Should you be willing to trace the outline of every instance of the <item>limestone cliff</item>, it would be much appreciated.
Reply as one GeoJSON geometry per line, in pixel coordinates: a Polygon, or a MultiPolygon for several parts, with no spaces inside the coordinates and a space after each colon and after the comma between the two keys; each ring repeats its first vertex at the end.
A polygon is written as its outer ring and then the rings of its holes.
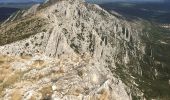
{"type": "MultiPolygon", "coordinates": [[[[126,100],[152,98],[169,98],[168,93],[161,95],[148,94],[147,85],[155,87],[153,83],[153,78],[162,74],[162,73],[159,69],[153,66],[157,63],[164,64],[163,66],[169,71],[168,66],[170,64],[159,60],[155,60],[156,52],[153,56],[153,52],[158,44],[165,43],[166,47],[164,48],[169,48],[169,41],[164,42],[161,38],[159,43],[152,45],[153,42],[158,40],[152,39],[153,35],[148,28],[146,31],[146,24],[141,21],[129,22],[113,15],[94,4],[89,4],[80,0],[51,0],[41,5],[36,5],[26,11],[20,11],[20,13],[10,18],[0,26],[0,54],[8,56],[2,56],[0,62],[1,70],[4,76],[0,80],[1,98],[6,100],[17,97],[24,100],[29,100],[33,98],[37,100],[41,99],[64,100],[126,100]],[[13,83],[13,76],[16,80],[13,83]],[[7,74],[8,70],[11,74],[7,74]],[[8,66],[7,70],[5,66],[8,66]]],[[[169,87],[168,82],[169,72],[167,72],[166,75],[166,86],[169,87]]],[[[155,90],[152,87],[151,92],[155,90]]],[[[149,24],[147,27],[151,27],[149,24]]]]}

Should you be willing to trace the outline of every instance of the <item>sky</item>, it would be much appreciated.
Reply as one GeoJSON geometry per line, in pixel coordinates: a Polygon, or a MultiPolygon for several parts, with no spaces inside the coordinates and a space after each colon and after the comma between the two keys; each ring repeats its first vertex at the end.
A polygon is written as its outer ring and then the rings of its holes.
{"type": "Polygon", "coordinates": [[[20,3],[21,2],[32,2],[30,1],[37,2],[42,2],[44,0],[0,0],[0,2],[9,2],[7,3],[12,2],[13,4],[13,2],[17,3],[16,2],[20,3]]]}
{"type": "MultiPolygon", "coordinates": [[[[162,0],[87,0],[85,1],[98,3],[104,2],[108,2],[117,1],[164,1],[162,0]]],[[[45,0],[0,0],[0,2],[9,2],[7,3],[12,2],[16,2],[14,3],[19,2],[17,3],[24,2],[30,2],[31,1],[40,2],[45,0]]],[[[170,1],[170,0],[166,0],[166,1],[170,1]]]]}

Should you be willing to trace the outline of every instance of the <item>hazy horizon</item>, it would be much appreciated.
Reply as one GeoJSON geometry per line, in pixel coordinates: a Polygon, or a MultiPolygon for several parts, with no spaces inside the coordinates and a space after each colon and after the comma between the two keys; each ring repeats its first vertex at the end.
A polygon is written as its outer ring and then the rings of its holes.
{"type": "MultiPolygon", "coordinates": [[[[84,1],[95,3],[99,3],[112,2],[119,2],[117,1],[123,2],[121,1],[126,2],[161,2],[170,1],[168,0],[86,0],[84,1]]],[[[43,2],[46,0],[0,0],[0,3],[21,3],[34,2],[43,2]]]]}

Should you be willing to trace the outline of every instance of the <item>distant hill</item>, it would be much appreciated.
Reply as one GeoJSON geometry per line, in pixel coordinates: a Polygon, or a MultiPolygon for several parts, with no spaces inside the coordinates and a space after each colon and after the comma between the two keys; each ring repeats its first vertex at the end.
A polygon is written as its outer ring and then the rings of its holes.
{"type": "Polygon", "coordinates": [[[137,17],[145,19],[151,21],[161,23],[170,23],[170,3],[164,3],[166,2],[159,3],[161,2],[157,3],[152,3],[154,2],[146,3],[134,3],[121,2],[117,2],[113,3],[108,3],[100,4],[100,6],[107,10],[111,11],[113,10],[125,16],[128,16],[128,19],[130,15],[132,18],[137,17]]]}
{"type": "Polygon", "coordinates": [[[0,7],[0,22],[2,22],[2,21],[7,19],[11,14],[19,10],[19,8],[10,8],[4,7],[0,7]]]}
{"type": "Polygon", "coordinates": [[[35,4],[39,3],[41,2],[27,2],[25,3],[0,3],[0,7],[4,7],[13,8],[28,8],[35,4]]]}
{"type": "Polygon", "coordinates": [[[31,7],[33,5],[38,3],[42,3],[40,2],[30,2],[16,3],[7,3],[3,2],[5,3],[1,2],[0,5],[0,22],[4,21],[5,20],[9,17],[10,17],[10,15],[17,11],[21,9],[27,9],[31,7]]]}

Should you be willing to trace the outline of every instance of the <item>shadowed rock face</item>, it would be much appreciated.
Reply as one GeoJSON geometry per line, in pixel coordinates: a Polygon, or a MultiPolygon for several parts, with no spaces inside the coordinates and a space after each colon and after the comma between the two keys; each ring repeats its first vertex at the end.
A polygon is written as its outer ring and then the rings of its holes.
{"type": "Polygon", "coordinates": [[[163,87],[156,88],[160,84],[164,84],[164,86],[169,87],[168,79],[169,77],[169,64],[166,60],[170,57],[168,52],[169,44],[168,37],[169,39],[169,34],[164,34],[169,31],[166,31],[162,34],[158,33],[163,30],[151,31],[156,28],[145,22],[140,21],[130,22],[120,19],[114,16],[101,8],[97,5],[92,4],[88,4],[80,0],[51,0],[45,4],[32,6],[28,11],[24,11],[18,15],[19,17],[12,17],[2,24],[0,28],[0,54],[9,56],[15,60],[10,61],[6,60],[2,60],[2,69],[6,63],[10,65],[8,69],[15,69],[11,72],[16,75],[18,71],[22,73],[20,77],[11,84],[5,85],[11,77],[4,74],[5,78],[0,84],[3,88],[1,89],[1,98],[9,99],[15,93],[16,89],[20,88],[21,99],[29,99],[32,97],[39,99],[51,98],[60,99],[77,100],[85,98],[85,100],[91,99],[94,100],[123,100],[151,98],[169,98],[168,93],[170,91],[163,87]],[[29,80],[33,81],[33,83],[28,83],[27,87],[22,84],[24,82],[30,82],[29,80]],[[40,78],[33,77],[41,73],[44,75],[37,76],[40,78]],[[159,80],[165,78],[167,79],[162,82],[159,80]],[[168,71],[163,73],[164,68],[168,71]],[[19,56],[18,60],[14,58],[19,56]],[[56,71],[54,74],[52,68],[56,71]],[[166,93],[162,92],[166,89],[166,93]],[[160,45],[164,48],[159,47],[160,45]]]}

